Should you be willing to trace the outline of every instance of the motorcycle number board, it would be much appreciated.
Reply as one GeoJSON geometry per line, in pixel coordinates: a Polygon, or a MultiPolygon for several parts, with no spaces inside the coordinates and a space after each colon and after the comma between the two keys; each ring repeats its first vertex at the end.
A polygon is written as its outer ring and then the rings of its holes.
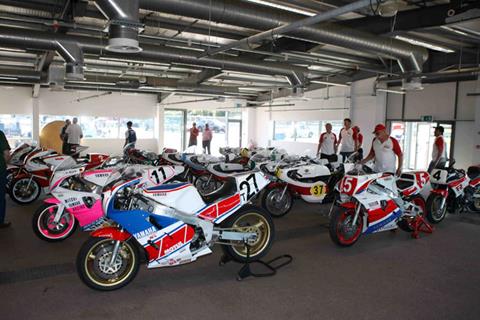
{"type": "Polygon", "coordinates": [[[322,184],[318,184],[313,186],[310,188],[310,194],[317,197],[321,197],[325,195],[327,192],[327,186],[322,184]]]}
{"type": "Polygon", "coordinates": [[[446,184],[447,180],[447,176],[448,174],[447,170],[438,169],[434,169],[431,174],[431,182],[434,183],[442,184],[446,184]]]}

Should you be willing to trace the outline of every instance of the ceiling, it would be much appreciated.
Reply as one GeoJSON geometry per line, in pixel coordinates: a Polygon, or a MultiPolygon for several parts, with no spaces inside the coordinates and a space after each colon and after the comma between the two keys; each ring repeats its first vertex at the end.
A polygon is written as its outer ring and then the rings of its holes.
{"type": "MultiPolygon", "coordinates": [[[[162,97],[173,94],[239,97],[251,100],[267,100],[275,97],[292,95],[330,85],[344,85],[363,78],[375,77],[390,83],[406,78],[419,77],[424,82],[477,78],[480,53],[480,1],[426,1],[395,1],[397,14],[390,17],[380,16],[382,9],[375,0],[363,9],[348,12],[309,27],[324,33],[324,38],[311,39],[294,32],[267,37],[255,42],[247,42],[249,46],[234,46],[214,55],[212,50],[258,34],[268,29],[252,20],[244,21],[232,14],[228,16],[228,7],[232,1],[196,1],[199,7],[181,11],[189,5],[188,1],[178,0],[179,8],[168,6],[168,1],[140,1],[139,21],[142,25],[139,31],[140,47],[146,48],[143,57],[135,54],[111,55],[105,51],[83,50],[83,79],[65,79],[65,57],[50,48],[43,49],[24,42],[20,45],[0,44],[0,84],[31,86],[36,91],[43,86],[57,90],[87,90],[126,91],[155,93],[162,97]],[[428,59],[421,61],[419,70],[402,70],[398,57],[389,55],[388,40],[408,49],[422,48],[428,50],[428,59]],[[350,47],[348,36],[357,33],[367,39],[381,39],[386,41],[377,53],[361,41],[350,47]],[[201,15],[201,3],[212,3],[216,7],[211,7],[208,16],[201,15]],[[301,73],[298,82],[292,81],[291,70],[295,76],[301,73]],[[226,13],[218,17],[215,11],[224,8],[226,13]],[[147,51],[154,51],[160,55],[148,56],[147,51]],[[325,32],[331,30],[335,36],[330,38],[325,32]]],[[[61,37],[74,41],[107,41],[109,21],[92,1],[58,0],[30,0],[22,1],[0,0],[0,40],[4,32],[26,32],[47,37],[61,37]]],[[[266,17],[284,16],[297,21],[350,4],[355,1],[339,0],[236,0],[236,4],[266,17]]]]}

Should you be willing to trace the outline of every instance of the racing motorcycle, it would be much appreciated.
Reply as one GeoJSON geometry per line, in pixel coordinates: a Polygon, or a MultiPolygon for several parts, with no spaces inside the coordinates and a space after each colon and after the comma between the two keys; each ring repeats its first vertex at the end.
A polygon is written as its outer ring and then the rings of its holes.
{"type": "Polygon", "coordinates": [[[431,176],[432,190],[427,200],[427,218],[432,223],[440,223],[445,217],[447,212],[454,213],[458,213],[471,210],[469,211],[480,212],[480,165],[468,167],[467,172],[463,170],[454,168],[455,161],[453,159],[448,168],[442,169],[438,168],[433,170],[431,176]]]}
{"type": "MultiPolygon", "coordinates": [[[[10,188],[10,184],[13,178],[18,172],[25,162],[25,159],[33,154],[42,150],[42,149],[35,146],[24,143],[16,148],[11,152],[11,156],[10,160],[8,164],[6,178],[7,183],[6,184],[6,190],[8,191],[10,188]]],[[[52,149],[50,153],[55,153],[52,149]]]]}
{"type": "Polygon", "coordinates": [[[291,210],[295,198],[299,198],[309,203],[328,203],[333,201],[336,195],[335,186],[343,176],[344,172],[344,168],[343,164],[335,168],[324,159],[314,159],[304,158],[299,161],[288,164],[284,163],[279,165],[275,173],[276,181],[270,184],[262,197],[262,207],[274,217],[281,217],[287,214],[291,210]]]}
{"type": "Polygon", "coordinates": [[[250,200],[265,187],[268,182],[263,173],[256,171],[232,176],[229,182],[231,189],[219,197],[211,198],[206,204],[195,188],[189,183],[169,184],[147,189],[142,186],[149,179],[156,179],[159,173],[149,173],[142,170],[123,180],[111,184],[104,196],[103,205],[108,219],[113,220],[114,226],[97,229],[83,245],[78,253],[76,264],[80,279],[89,287],[99,290],[115,290],[128,284],[136,275],[141,261],[146,260],[148,268],[175,266],[195,261],[199,257],[210,254],[212,245],[216,243],[220,244],[225,254],[235,261],[243,262],[257,260],[267,254],[272,244],[274,235],[274,227],[270,217],[262,209],[249,204],[250,200]]]}
{"type": "MultiPolygon", "coordinates": [[[[63,241],[73,234],[78,224],[85,231],[92,231],[109,222],[105,219],[101,201],[103,188],[112,181],[118,178],[123,170],[133,170],[126,168],[124,164],[106,169],[84,171],[84,166],[71,163],[73,159],[67,158],[55,171],[50,184],[50,192],[52,197],[45,200],[43,205],[37,210],[32,219],[32,227],[35,233],[40,239],[51,242],[63,241]]],[[[159,168],[144,166],[142,168],[148,172],[161,171],[158,181],[148,181],[148,186],[155,186],[164,183],[182,172],[184,167],[163,167],[159,168]]]]}
{"type": "Polygon", "coordinates": [[[339,202],[341,209],[332,213],[329,229],[330,237],[335,244],[345,247],[354,245],[362,234],[370,234],[399,228],[404,231],[412,233],[412,237],[418,238],[420,232],[431,233],[434,229],[424,220],[425,206],[425,201],[420,192],[428,182],[428,172],[415,172],[406,174],[397,181],[395,177],[389,174],[379,173],[373,173],[369,167],[362,166],[347,173],[338,184],[338,189],[340,193],[339,202]]]}
{"type": "MultiPolygon", "coordinates": [[[[65,155],[52,154],[50,149],[45,151],[41,151],[27,158],[23,166],[18,171],[12,179],[10,186],[9,194],[13,201],[21,205],[29,204],[35,201],[43,191],[48,192],[49,183],[54,169],[68,158],[72,158],[71,156],[65,155]]],[[[74,160],[76,164],[82,164],[86,166],[86,170],[101,166],[109,157],[107,154],[88,154],[87,157],[74,160]]],[[[87,149],[89,147],[78,147],[75,155],[87,149]]]]}

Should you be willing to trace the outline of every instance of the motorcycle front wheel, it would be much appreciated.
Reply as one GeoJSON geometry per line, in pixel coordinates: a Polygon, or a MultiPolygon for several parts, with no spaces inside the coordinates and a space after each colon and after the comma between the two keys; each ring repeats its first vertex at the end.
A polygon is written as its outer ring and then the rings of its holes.
{"type": "Polygon", "coordinates": [[[59,207],[55,204],[44,204],[39,207],[33,216],[32,221],[32,227],[36,236],[42,240],[50,242],[59,242],[65,240],[73,234],[77,226],[77,222],[74,216],[65,209],[57,223],[54,221],[59,207]]]}
{"type": "Polygon", "coordinates": [[[247,260],[247,255],[249,261],[253,261],[258,260],[265,256],[269,251],[273,242],[275,234],[274,224],[270,216],[262,209],[254,206],[246,206],[222,223],[221,228],[231,229],[235,231],[256,233],[256,239],[248,243],[248,247],[244,244],[221,245],[225,254],[233,260],[244,264],[247,260]]]}
{"type": "Polygon", "coordinates": [[[292,195],[288,190],[284,193],[282,188],[272,188],[266,190],[263,195],[262,200],[262,206],[272,217],[277,218],[285,216],[291,209],[293,205],[293,199],[292,195]]]}
{"type": "Polygon", "coordinates": [[[473,200],[470,206],[470,210],[476,212],[480,212],[480,186],[478,187],[477,187],[473,195],[473,200]],[[476,196],[478,197],[475,197],[476,196]]]}
{"type": "Polygon", "coordinates": [[[90,237],[82,246],[77,256],[76,263],[77,272],[82,282],[92,289],[103,291],[112,291],[127,285],[131,281],[135,278],[139,268],[139,256],[137,248],[134,244],[128,241],[121,241],[119,249],[116,258],[112,262],[112,257],[116,241],[108,238],[104,238],[90,237]]]}
{"type": "Polygon", "coordinates": [[[41,193],[41,188],[37,181],[33,179],[32,180],[28,177],[24,177],[26,178],[14,179],[10,184],[10,190],[9,194],[13,201],[21,205],[25,205],[30,204],[37,200],[41,193]]]}
{"type": "Polygon", "coordinates": [[[441,205],[443,198],[441,195],[437,194],[430,194],[428,198],[427,199],[426,206],[427,218],[429,222],[436,224],[440,223],[445,217],[447,213],[447,205],[446,201],[443,207],[441,207],[441,205]]]}
{"type": "Polygon", "coordinates": [[[345,247],[352,246],[360,237],[362,233],[363,227],[363,217],[359,216],[356,222],[356,226],[352,225],[355,214],[355,209],[345,209],[333,212],[330,222],[329,227],[329,232],[331,240],[336,244],[340,246],[345,247]]]}
{"type": "Polygon", "coordinates": [[[210,195],[221,188],[222,187],[224,183],[219,181],[214,178],[209,176],[210,175],[199,175],[195,180],[194,186],[196,187],[201,196],[206,196],[210,195]]]}

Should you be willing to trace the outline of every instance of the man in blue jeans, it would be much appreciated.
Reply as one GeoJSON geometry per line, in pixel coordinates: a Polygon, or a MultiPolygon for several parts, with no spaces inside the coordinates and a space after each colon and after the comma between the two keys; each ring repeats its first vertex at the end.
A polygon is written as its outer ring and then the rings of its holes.
{"type": "Polygon", "coordinates": [[[10,226],[10,222],[5,222],[6,202],[5,195],[6,197],[6,174],[7,164],[10,159],[10,147],[3,131],[0,131],[0,228],[6,228],[10,226]]]}

